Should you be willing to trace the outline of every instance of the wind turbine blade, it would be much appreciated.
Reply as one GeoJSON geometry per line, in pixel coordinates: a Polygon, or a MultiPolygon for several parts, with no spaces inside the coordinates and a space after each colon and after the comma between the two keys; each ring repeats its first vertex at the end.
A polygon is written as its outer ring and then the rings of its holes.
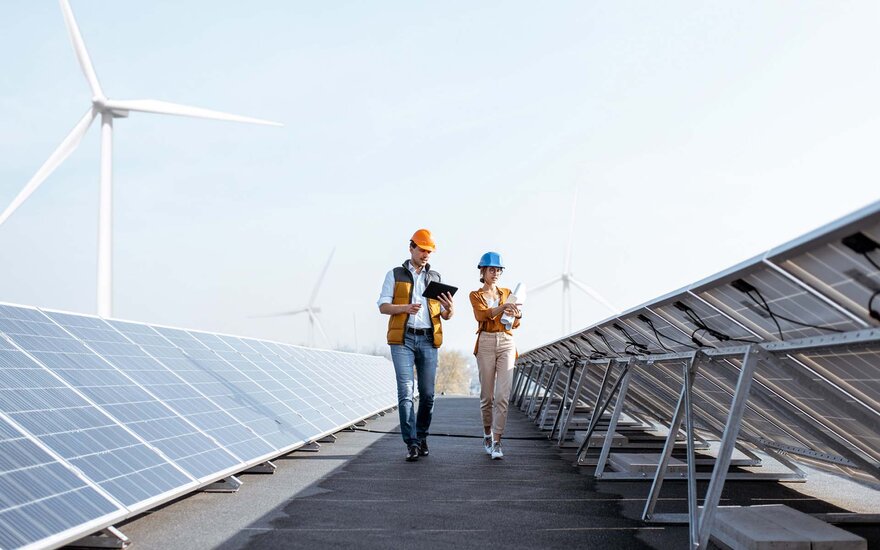
{"type": "Polygon", "coordinates": [[[596,301],[600,303],[608,309],[611,313],[616,314],[622,311],[618,307],[612,304],[590,287],[571,277],[569,281],[596,301]]]}
{"type": "Polygon", "coordinates": [[[323,281],[329,268],[329,266],[335,253],[335,247],[334,247],[321,273],[308,303],[308,306],[311,308],[314,304],[323,281]]]}
{"type": "Polygon", "coordinates": [[[314,323],[328,348],[332,347],[331,346],[329,340],[317,315],[312,315],[312,320],[313,318],[314,323]]]}
{"type": "Polygon", "coordinates": [[[70,6],[68,0],[60,0],[60,4],[67,29],[75,51],[76,56],[83,72],[95,97],[104,97],[93,66],[87,51],[82,37],[70,6]]]}
{"type": "Polygon", "coordinates": [[[89,110],[65,138],[60,145],[40,168],[6,209],[0,216],[0,226],[4,223],[15,211],[79,145],[96,115],[94,109],[90,108],[89,110]]]}
{"type": "Polygon", "coordinates": [[[267,318],[272,317],[287,316],[296,315],[300,313],[308,312],[308,308],[305,308],[292,311],[284,312],[269,314],[265,315],[251,316],[251,318],[267,318]]]}
{"type": "Polygon", "coordinates": [[[569,234],[568,238],[564,269],[564,273],[570,273],[570,269],[572,250],[574,229],[575,225],[576,209],[578,190],[577,186],[576,186],[573,200],[569,234]]]}
{"type": "Polygon", "coordinates": [[[530,287],[530,292],[533,293],[541,291],[558,282],[563,278],[561,276],[557,276],[552,279],[534,287],[530,287]]]}
{"type": "Polygon", "coordinates": [[[156,100],[107,100],[104,105],[111,109],[183,116],[212,119],[274,126],[284,126],[279,123],[255,118],[247,117],[194,107],[156,100]]]}

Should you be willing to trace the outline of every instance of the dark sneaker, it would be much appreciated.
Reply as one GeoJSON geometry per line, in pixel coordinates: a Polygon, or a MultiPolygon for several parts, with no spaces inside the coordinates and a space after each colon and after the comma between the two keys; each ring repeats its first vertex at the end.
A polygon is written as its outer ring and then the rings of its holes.
{"type": "Polygon", "coordinates": [[[427,456],[429,455],[429,451],[426,439],[422,439],[420,442],[419,448],[419,452],[418,453],[420,457],[427,456]]]}
{"type": "Polygon", "coordinates": [[[413,445],[408,447],[406,458],[407,462],[417,461],[419,457],[419,445],[413,445]]]}

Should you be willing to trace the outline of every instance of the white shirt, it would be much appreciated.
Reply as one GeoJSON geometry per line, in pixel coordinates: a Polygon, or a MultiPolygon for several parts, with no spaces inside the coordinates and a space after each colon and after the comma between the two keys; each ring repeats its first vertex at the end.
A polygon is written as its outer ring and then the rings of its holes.
{"type": "MultiPolygon", "coordinates": [[[[422,296],[422,294],[427,284],[427,269],[423,268],[418,274],[409,259],[406,264],[413,277],[413,287],[411,303],[421,303],[421,308],[417,314],[408,316],[407,326],[417,329],[432,327],[428,305],[428,299],[422,296]]],[[[381,293],[376,305],[389,304],[393,303],[394,283],[393,269],[386,274],[382,287],[381,293]]]]}

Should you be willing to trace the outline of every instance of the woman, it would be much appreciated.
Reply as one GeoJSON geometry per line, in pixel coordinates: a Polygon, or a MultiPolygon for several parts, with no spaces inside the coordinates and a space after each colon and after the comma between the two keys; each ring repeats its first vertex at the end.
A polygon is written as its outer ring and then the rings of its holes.
{"type": "Polygon", "coordinates": [[[501,442],[506,420],[516,355],[516,350],[511,330],[506,330],[501,319],[504,314],[514,318],[511,329],[517,328],[520,324],[521,312],[515,303],[507,303],[511,291],[496,284],[504,268],[500,255],[495,252],[486,252],[480,259],[479,264],[481,288],[470,293],[470,299],[478,326],[478,336],[474,352],[477,360],[481,390],[480,400],[484,434],[483,440],[485,449],[492,459],[503,459],[501,442]]]}

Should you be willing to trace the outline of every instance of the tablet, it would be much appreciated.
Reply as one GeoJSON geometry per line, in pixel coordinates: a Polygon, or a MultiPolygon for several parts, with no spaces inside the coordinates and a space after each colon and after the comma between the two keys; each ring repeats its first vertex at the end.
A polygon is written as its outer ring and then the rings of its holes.
{"type": "Polygon", "coordinates": [[[422,293],[422,296],[431,299],[438,299],[440,294],[448,292],[450,295],[454,295],[457,291],[457,287],[441,283],[435,281],[431,281],[422,293]]]}

